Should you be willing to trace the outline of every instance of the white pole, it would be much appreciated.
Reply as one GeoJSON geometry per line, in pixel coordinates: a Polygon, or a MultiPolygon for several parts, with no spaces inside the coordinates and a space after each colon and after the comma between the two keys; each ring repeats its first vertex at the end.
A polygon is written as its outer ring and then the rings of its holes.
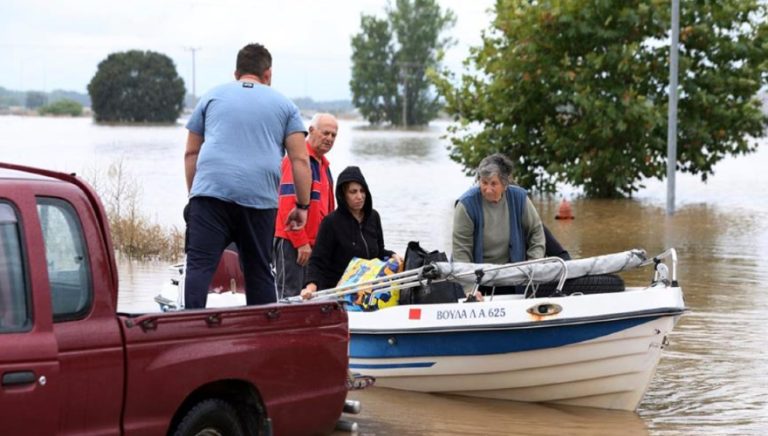
{"type": "Polygon", "coordinates": [[[677,136],[677,114],[678,92],[678,68],[679,36],[679,0],[672,0],[672,13],[670,54],[669,85],[668,130],[667,184],[667,215],[673,215],[675,211],[675,187],[677,136]]]}
{"type": "Polygon", "coordinates": [[[192,49],[192,88],[193,104],[195,104],[196,94],[196,67],[195,56],[197,49],[192,49]]]}
{"type": "Polygon", "coordinates": [[[190,51],[192,56],[192,94],[193,106],[196,102],[196,52],[200,50],[200,47],[185,47],[185,50],[190,51]]]}

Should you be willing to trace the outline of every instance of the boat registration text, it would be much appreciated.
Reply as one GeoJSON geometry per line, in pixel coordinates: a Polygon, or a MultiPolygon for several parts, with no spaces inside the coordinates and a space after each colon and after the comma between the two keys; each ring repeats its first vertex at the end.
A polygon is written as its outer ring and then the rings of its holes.
{"type": "Polygon", "coordinates": [[[506,316],[505,308],[478,308],[476,309],[458,309],[440,310],[436,311],[436,320],[476,319],[491,318],[502,318],[506,316]]]}

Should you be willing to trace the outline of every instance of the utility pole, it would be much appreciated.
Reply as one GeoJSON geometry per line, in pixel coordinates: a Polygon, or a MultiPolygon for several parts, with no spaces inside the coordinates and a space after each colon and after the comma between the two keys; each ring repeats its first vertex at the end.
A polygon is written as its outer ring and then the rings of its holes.
{"type": "Polygon", "coordinates": [[[192,96],[193,104],[197,103],[196,102],[196,69],[195,56],[197,51],[202,49],[199,47],[185,47],[185,50],[190,51],[192,55],[192,96]]]}
{"type": "Polygon", "coordinates": [[[668,129],[667,184],[667,206],[666,210],[668,215],[673,215],[675,210],[675,186],[676,164],[677,134],[678,75],[679,29],[679,0],[672,0],[671,23],[670,63],[669,76],[670,76],[669,85],[668,129]]]}

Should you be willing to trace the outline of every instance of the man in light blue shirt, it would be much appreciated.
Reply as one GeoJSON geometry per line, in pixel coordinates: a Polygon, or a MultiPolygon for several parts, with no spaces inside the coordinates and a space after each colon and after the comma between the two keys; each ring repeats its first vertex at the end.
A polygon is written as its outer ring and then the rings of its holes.
{"type": "Polygon", "coordinates": [[[271,54],[261,44],[249,44],[238,52],[235,81],[215,87],[201,98],[186,126],[189,131],[185,155],[185,171],[190,200],[185,212],[187,227],[185,298],[185,308],[205,308],[208,288],[224,249],[233,242],[237,245],[245,277],[247,305],[276,302],[274,277],[270,268],[272,239],[274,232],[281,159],[286,151],[291,162],[296,188],[296,206],[289,214],[286,226],[292,229],[302,228],[306,221],[311,181],[311,172],[304,138],[306,131],[298,109],[290,100],[271,88],[271,54]]]}

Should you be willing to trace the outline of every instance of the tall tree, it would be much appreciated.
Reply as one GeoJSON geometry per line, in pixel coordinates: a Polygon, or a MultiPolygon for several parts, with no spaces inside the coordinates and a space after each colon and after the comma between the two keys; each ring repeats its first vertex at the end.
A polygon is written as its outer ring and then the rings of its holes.
{"type": "Polygon", "coordinates": [[[87,87],[92,101],[92,107],[97,121],[116,122],[157,122],[170,123],[175,122],[182,110],[185,91],[184,82],[179,76],[172,60],[164,54],[148,51],[131,50],[126,52],[112,53],[98,65],[98,70],[87,87]]]}
{"type": "Polygon", "coordinates": [[[442,10],[435,0],[396,0],[394,6],[388,5],[386,20],[367,15],[361,15],[361,32],[352,37],[352,77],[350,84],[354,104],[371,123],[388,122],[395,125],[423,125],[434,119],[441,106],[438,98],[426,76],[427,70],[439,68],[442,51],[452,43],[451,39],[439,37],[443,32],[453,26],[455,18],[451,10],[442,10]]]}
{"type": "Polygon", "coordinates": [[[350,86],[353,96],[353,104],[370,123],[377,124],[390,120],[397,111],[397,73],[393,66],[394,50],[391,32],[387,21],[371,16],[362,15],[361,20],[361,32],[352,38],[352,75],[350,86]]]}
{"type": "MultiPolygon", "coordinates": [[[[446,99],[448,112],[460,123],[452,127],[452,158],[463,164],[469,173],[485,155],[501,151],[517,161],[516,178],[521,185],[550,192],[558,181],[583,187],[587,195],[599,197],[621,197],[639,190],[645,177],[662,179],[666,174],[669,2],[654,0],[599,0],[587,2],[576,0],[497,0],[492,28],[483,35],[483,45],[474,49],[466,65],[475,68],[454,85],[455,76],[445,70],[436,81],[446,99]]],[[[714,165],[727,155],[754,152],[768,122],[755,95],[765,82],[768,63],[768,29],[765,4],[757,0],[681,0],[681,15],[677,169],[706,178],[713,173],[714,165]]]]}

